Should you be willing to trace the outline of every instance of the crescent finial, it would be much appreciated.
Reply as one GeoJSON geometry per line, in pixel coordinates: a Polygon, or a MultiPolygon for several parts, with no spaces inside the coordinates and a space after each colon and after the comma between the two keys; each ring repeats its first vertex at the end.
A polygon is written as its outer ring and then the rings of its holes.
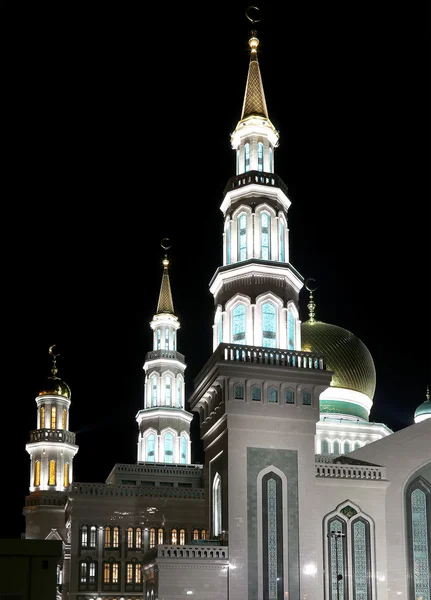
{"type": "Polygon", "coordinates": [[[252,6],[248,6],[245,12],[245,14],[248,20],[253,24],[260,22],[262,20],[261,16],[260,18],[256,18],[250,15],[250,11],[257,11],[258,14],[259,12],[259,8],[255,6],[251,5],[252,6]]]}
{"type": "Polygon", "coordinates": [[[53,352],[53,348],[57,345],[54,344],[49,347],[49,354],[54,357],[54,359],[60,355],[53,352]]]}

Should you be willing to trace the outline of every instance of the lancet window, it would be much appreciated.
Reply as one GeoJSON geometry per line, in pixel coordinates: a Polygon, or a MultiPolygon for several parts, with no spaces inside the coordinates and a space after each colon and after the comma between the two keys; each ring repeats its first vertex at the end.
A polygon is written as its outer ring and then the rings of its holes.
{"type": "Polygon", "coordinates": [[[244,171],[247,172],[250,170],[250,147],[249,143],[246,143],[244,146],[244,171]]]}
{"type": "Polygon", "coordinates": [[[261,142],[259,142],[257,147],[258,151],[258,171],[262,172],[264,169],[264,150],[263,143],[261,142]]]}
{"type": "Polygon", "coordinates": [[[222,497],[221,480],[220,475],[216,472],[213,483],[213,533],[215,537],[219,536],[222,531],[222,497]]]}
{"type": "Polygon", "coordinates": [[[410,582],[410,593],[409,598],[414,599],[421,598],[424,600],[430,600],[431,596],[431,586],[430,582],[431,572],[431,524],[430,520],[431,508],[431,483],[422,477],[416,477],[408,487],[406,493],[406,512],[408,551],[409,573],[411,573],[410,582]]]}
{"type": "Polygon", "coordinates": [[[262,347],[268,347],[275,348],[277,345],[277,310],[275,306],[270,302],[266,302],[262,307],[262,347]]]}
{"type": "Polygon", "coordinates": [[[246,260],[247,256],[247,217],[245,213],[242,213],[239,217],[237,222],[238,232],[238,261],[246,260]]]}
{"type": "Polygon", "coordinates": [[[174,438],[172,434],[168,432],[168,433],[165,434],[164,441],[164,462],[167,463],[173,463],[174,461],[174,438]]]}
{"type": "Polygon", "coordinates": [[[242,304],[238,304],[232,312],[232,328],[233,334],[232,338],[234,343],[245,344],[246,338],[246,307],[242,304]]]}
{"type": "Polygon", "coordinates": [[[146,442],[146,461],[149,462],[155,462],[155,434],[152,433],[148,435],[146,442]]]}

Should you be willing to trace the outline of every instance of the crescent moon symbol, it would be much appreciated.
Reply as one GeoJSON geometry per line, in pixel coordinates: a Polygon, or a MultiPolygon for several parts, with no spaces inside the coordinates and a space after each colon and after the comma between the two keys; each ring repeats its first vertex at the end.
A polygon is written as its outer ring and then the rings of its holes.
{"type": "Polygon", "coordinates": [[[49,354],[50,354],[54,357],[56,357],[60,355],[58,354],[54,354],[53,349],[56,345],[54,344],[49,347],[49,354]]]}
{"type": "Polygon", "coordinates": [[[250,16],[249,13],[252,10],[259,12],[259,8],[255,6],[250,6],[246,9],[245,14],[246,16],[249,21],[254,24],[255,23],[257,23],[261,21],[261,18],[257,19],[250,16]]]}

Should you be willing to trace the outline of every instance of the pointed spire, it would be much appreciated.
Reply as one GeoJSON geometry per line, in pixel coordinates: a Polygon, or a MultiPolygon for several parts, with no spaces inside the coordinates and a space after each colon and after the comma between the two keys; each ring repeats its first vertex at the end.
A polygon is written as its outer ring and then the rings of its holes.
{"type": "Polygon", "coordinates": [[[250,50],[250,61],[244,100],[241,117],[241,120],[253,115],[268,118],[268,114],[261,75],[257,55],[257,49],[259,44],[259,40],[256,36],[257,32],[252,30],[249,42],[250,50]]]}
{"type": "MultiPolygon", "coordinates": [[[[169,261],[167,258],[167,253],[165,253],[165,257],[162,262],[164,267],[163,272],[161,286],[157,308],[156,314],[165,313],[175,315],[174,310],[170,282],[168,269],[169,261]]],[[[161,245],[166,251],[172,246],[170,246],[168,238],[163,238],[161,245]]]]}

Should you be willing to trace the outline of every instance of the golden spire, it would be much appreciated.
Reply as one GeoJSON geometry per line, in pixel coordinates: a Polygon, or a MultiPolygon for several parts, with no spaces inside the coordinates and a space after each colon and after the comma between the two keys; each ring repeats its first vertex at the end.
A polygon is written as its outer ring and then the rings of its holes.
{"type": "MultiPolygon", "coordinates": [[[[163,266],[163,271],[161,287],[159,297],[156,314],[165,313],[174,315],[174,310],[171,290],[168,269],[169,261],[167,257],[167,252],[165,252],[165,257],[162,262],[163,266]]],[[[166,251],[171,247],[169,238],[164,238],[161,243],[162,248],[166,251]]]]}
{"type": "Polygon", "coordinates": [[[309,303],[306,305],[309,310],[309,318],[307,322],[311,323],[315,323],[314,315],[315,317],[315,304],[313,296],[313,292],[317,289],[316,281],[312,278],[308,278],[305,283],[306,289],[310,292],[309,299],[309,303]]]}
{"type": "Polygon", "coordinates": [[[56,374],[58,371],[58,369],[56,365],[56,358],[61,354],[55,354],[53,351],[54,346],[55,348],[55,344],[49,347],[49,353],[53,358],[53,364],[51,370],[52,375],[52,379],[57,379],[56,374]]]}
{"type": "MultiPolygon", "coordinates": [[[[268,114],[257,54],[257,49],[259,45],[259,41],[256,30],[252,30],[249,41],[250,51],[250,61],[245,94],[241,117],[241,121],[249,116],[260,116],[268,119],[268,114]]],[[[246,12],[247,18],[254,24],[262,20],[250,16],[251,9],[259,11],[258,7],[250,6],[246,12]]]]}

